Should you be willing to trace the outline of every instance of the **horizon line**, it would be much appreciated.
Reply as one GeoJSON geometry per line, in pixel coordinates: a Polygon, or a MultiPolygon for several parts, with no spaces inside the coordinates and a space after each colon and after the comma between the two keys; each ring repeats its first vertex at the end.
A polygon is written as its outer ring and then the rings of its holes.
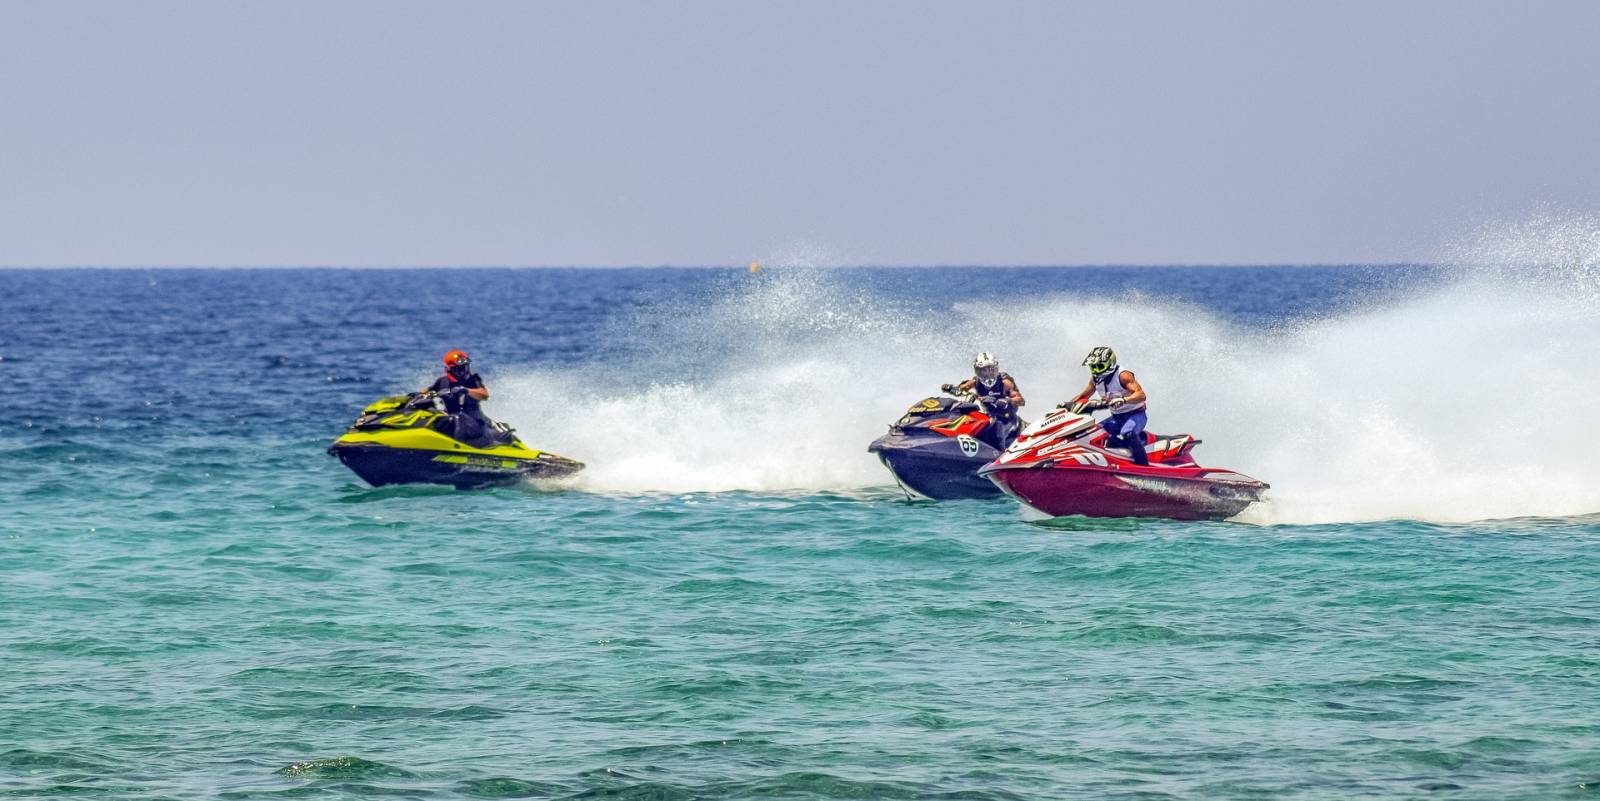
{"type": "Polygon", "coordinates": [[[1440,266],[1432,263],[1397,261],[1375,262],[1353,262],[1160,262],[1029,263],[837,264],[820,265],[751,263],[747,264],[589,264],[525,264],[521,265],[489,264],[344,265],[336,264],[72,264],[51,265],[0,264],[0,270],[188,270],[192,271],[221,270],[363,270],[388,271],[453,270],[629,270],[652,269],[690,270],[748,270],[752,265],[762,270],[785,269],[1081,269],[1104,268],[1258,268],[1265,267],[1298,268],[1407,267],[1440,266]]]}

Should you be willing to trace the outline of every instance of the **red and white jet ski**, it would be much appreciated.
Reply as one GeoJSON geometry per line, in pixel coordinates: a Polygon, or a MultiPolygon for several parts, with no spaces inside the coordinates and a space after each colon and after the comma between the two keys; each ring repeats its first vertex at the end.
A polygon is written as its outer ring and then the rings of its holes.
{"type": "Polygon", "coordinates": [[[1023,504],[1053,517],[1071,515],[1095,517],[1158,517],[1185,520],[1219,520],[1234,516],[1261,499],[1261,494],[1270,485],[1236,472],[1198,466],[1189,452],[1201,441],[1189,435],[1163,436],[1145,433],[1149,466],[1135,465],[1125,449],[1104,447],[1107,435],[1091,414],[1059,408],[1025,429],[1000,457],[977,471],[1023,504]]]}

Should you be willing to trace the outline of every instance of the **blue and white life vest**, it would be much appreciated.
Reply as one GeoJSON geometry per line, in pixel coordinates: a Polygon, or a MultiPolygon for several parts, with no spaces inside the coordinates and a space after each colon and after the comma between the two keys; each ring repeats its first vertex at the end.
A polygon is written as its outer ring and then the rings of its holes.
{"type": "MultiPolygon", "coordinates": [[[[1108,373],[1104,378],[1095,380],[1095,387],[1100,398],[1107,400],[1124,397],[1131,394],[1122,384],[1120,380],[1120,373],[1125,369],[1119,365],[1108,373]]],[[[1134,412],[1145,408],[1145,400],[1134,403],[1127,403],[1114,407],[1113,411],[1118,414],[1134,412]]]]}

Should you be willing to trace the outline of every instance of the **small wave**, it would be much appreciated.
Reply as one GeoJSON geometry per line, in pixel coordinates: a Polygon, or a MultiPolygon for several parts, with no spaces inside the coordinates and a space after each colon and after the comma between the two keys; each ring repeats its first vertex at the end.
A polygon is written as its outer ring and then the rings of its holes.
{"type": "Polygon", "coordinates": [[[304,778],[345,780],[352,779],[409,778],[415,774],[400,768],[356,757],[345,756],[292,763],[274,772],[279,775],[304,778]]]}
{"type": "Polygon", "coordinates": [[[492,778],[470,780],[459,783],[456,787],[465,795],[477,798],[548,798],[557,797],[563,794],[562,789],[557,785],[508,777],[490,777],[492,778]]]}
{"type": "Polygon", "coordinates": [[[100,773],[108,772],[110,768],[104,763],[87,758],[77,753],[64,751],[39,751],[23,748],[16,748],[0,752],[0,766],[26,772],[55,770],[100,773]]]}
{"type": "Polygon", "coordinates": [[[762,778],[701,784],[683,784],[661,781],[642,781],[617,769],[590,773],[601,785],[565,797],[571,799],[603,798],[666,801],[701,799],[792,798],[829,799],[961,799],[965,801],[1018,801],[1023,796],[993,787],[964,786],[957,782],[919,782],[879,779],[852,778],[819,771],[790,772],[762,778]]]}

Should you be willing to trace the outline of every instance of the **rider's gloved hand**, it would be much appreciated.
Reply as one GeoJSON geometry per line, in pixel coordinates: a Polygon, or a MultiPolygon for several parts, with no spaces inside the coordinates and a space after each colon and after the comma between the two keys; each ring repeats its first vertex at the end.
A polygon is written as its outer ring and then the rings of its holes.
{"type": "Polygon", "coordinates": [[[1110,408],[1114,409],[1119,407],[1126,402],[1126,397],[1114,397],[1103,403],[1103,408],[1110,408]]]}

